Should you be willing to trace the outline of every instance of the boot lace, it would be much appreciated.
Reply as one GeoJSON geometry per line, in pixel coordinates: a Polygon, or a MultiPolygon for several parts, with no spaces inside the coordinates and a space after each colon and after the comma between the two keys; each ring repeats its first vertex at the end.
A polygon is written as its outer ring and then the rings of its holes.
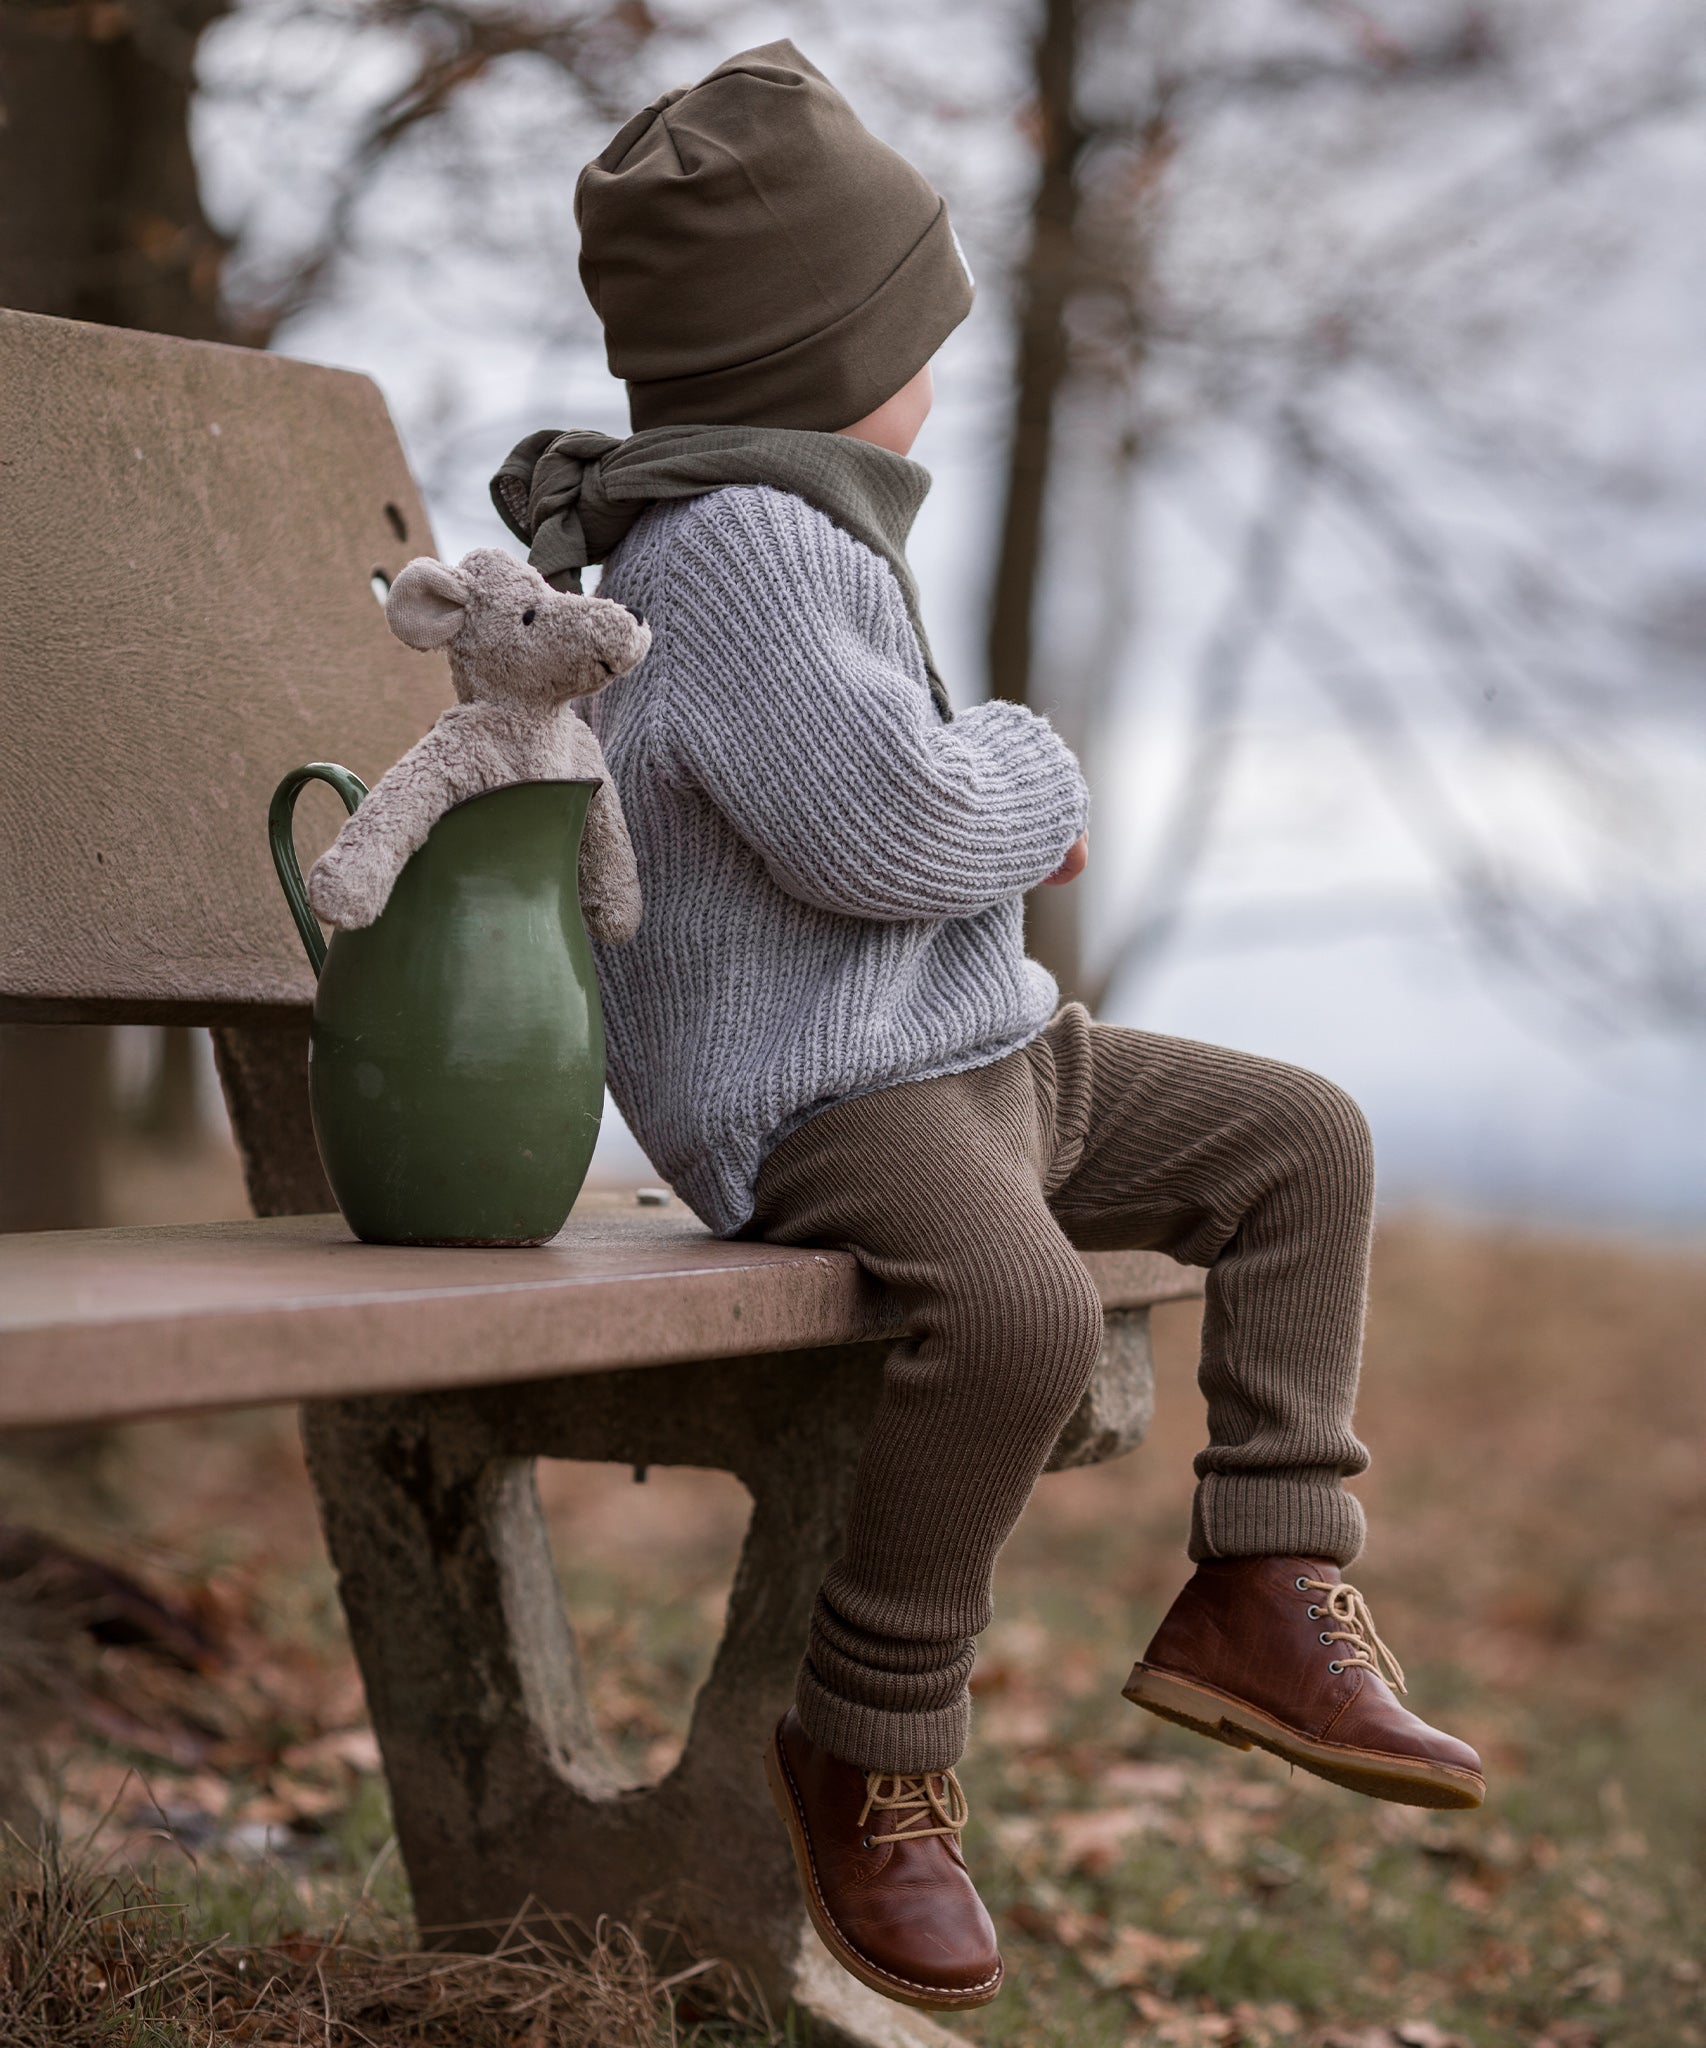
{"type": "Polygon", "coordinates": [[[1338,1626],[1320,1634],[1321,1643],[1346,1646],[1328,1667],[1336,1673],[1345,1668],[1364,1667],[1387,1679],[1400,1693],[1407,1690],[1401,1665],[1378,1635],[1368,1603],[1360,1591],[1346,1582],[1335,1583],[1299,1576],[1296,1587],[1324,1596],[1320,1605],[1310,1605],[1309,1618],[1330,1620],[1338,1626]]]}
{"type": "Polygon", "coordinates": [[[953,1769],[942,1772],[913,1775],[868,1773],[866,1799],[859,1821],[861,1828],[875,1814],[892,1816],[893,1832],[881,1834],[868,1833],[863,1837],[866,1848],[893,1842],[919,1840],[933,1836],[958,1837],[969,1816],[968,1802],[953,1769]]]}

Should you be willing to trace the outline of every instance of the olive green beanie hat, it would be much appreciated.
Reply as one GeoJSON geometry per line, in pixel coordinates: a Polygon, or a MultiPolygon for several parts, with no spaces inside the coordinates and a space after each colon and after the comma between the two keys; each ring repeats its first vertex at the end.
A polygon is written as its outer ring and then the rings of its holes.
{"type": "Polygon", "coordinates": [[[695,85],[670,90],[631,119],[580,176],[575,197],[582,281],[604,327],[610,371],[627,381],[634,429],[681,424],[745,424],[834,431],[867,416],[910,380],[969,311],[973,286],[940,197],[916,169],[866,129],[831,83],[785,39],[733,56],[695,85]]]}

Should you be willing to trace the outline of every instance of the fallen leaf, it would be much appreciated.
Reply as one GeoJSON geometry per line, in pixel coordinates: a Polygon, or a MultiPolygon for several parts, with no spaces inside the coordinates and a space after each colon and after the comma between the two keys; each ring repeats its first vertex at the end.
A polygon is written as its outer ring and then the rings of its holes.
{"type": "Polygon", "coordinates": [[[1094,1979],[1106,1988],[1134,1988],[1147,1985],[1157,1971],[1170,1972],[1201,1955],[1204,1943],[1197,1939],[1170,1937],[1137,1927],[1123,1927],[1115,1933],[1105,1954],[1088,1961],[1086,1965],[1094,1979]]]}
{"type": "Polygon", "coordinates": [[[1049,1908],[1032,1901],[1022,1901],[1009,1908],[1005,1917],[1019,1931],[1075,1952],[1107,1941],[1108,1923],[1105,1915],[1087,1912],[1068,1906],[1049,1908]]]}
{"type": "Polygon", "coordinates": [[[1403,2048],[1472,2048],[1462,2035],[1449,2032],[1427,2019],[1416,2019],[1402,2022],[1392,2029],[1393,2037],[1403,2048]]]}
{"type": "Polygon", "coordinates": [[[1228,2015],[1217,2013],[1186,2013],[1182,2012],[1156,2026],[1155,2039],[1171,2048],[1216,2048],[1216,2044],[1232,2041],[1239,2031],[1238,2023],[1228,2015]]]}
{"type": "Polygon", "coordinates": [[[283,1752],[279,1760],[286,1769],[293,1772],[312,1771],[330,1764],[341,1765],[362,1773],[376,1773],[382,1765],[377,1739],[369,1727],[360,1726],[334,1730],[312,1740],[292,1745],[283,1752]]]}
{"type": "Polygon", "coordinates": [[[1178,1765],[1138,1760],[1119,1760],[1108,1767],[1100,1774],[1099,1783],[1102,1792],[1132,1800],[1172,1800],[1182,1796],[1189,1782],[1186,1772],[1178,1765]]]}
{"type": "Polygon", "coordinates": [[[280,1773],[274,1776],[273,1788],[286,1821],[321,1819],[340,1810],[346,1805],[346,1794],[340,1788],[280,1773]]]}
{"type": "Polygon", "coordinates": [[[1624,1984],[1621,1970],[1614,1964],[1588,1966],[1576,1972],[1566,1980],[1563,1988],[1570,1997],[1591,1998],[1594,2003],[1612,2006],[1619,2004],[1623,1996],[1624,1984]]]}
{"type": "Polygon", "coordinates": [[[1020,1815],[995,1823],[995,1839],[1013,1856],[1040,1845],[1049,1851],[1049,1862],[1061,1870],[1085,1870],[1096,1877],[1113,1867],[1123,1846],[1134,1837],[1160,1828],[1168,1817],[1155,1806],[1097,1806],[1086,1812],[1057,1812],[1053,1815],[1020,1815]]]}
{"type": "Polygon", "coordinates": [[[1285,2001],[1270,2001],[1259,2004],[1240,2002],[1233,2006],[1231,2016],[1238,2023],[1241,2033],[1253,2033],[1285,2038],[1290,2038],[1300,2031],[1302,2023],[1297,2009],[1285,2001]]]}

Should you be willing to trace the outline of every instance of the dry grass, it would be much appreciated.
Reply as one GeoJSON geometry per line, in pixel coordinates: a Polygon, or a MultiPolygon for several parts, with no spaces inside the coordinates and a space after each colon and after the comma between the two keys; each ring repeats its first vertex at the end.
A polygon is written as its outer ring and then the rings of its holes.
{"type": "MultiPolygon", "coordinates": [[[[1191,1380],[1191,1314],[1159,1317],[1161,1406],[1151,1445],[1120,1465],[1046,1480],[1003,1562],[965,1777],[975,1806],[970,1856],[1003,1924],[1010,1988],[988,2012],[954,2023],[964,2037],[1025,2048],[1142,2044],[1676,2048],[1706,2043],[1706,1767],[1706,1612],[1699,1561],[1706,1529],[1706,1263],[1693,1251],[1484,1231],[1410,1218],[1382,1231],[1360,1424],[1377,1457],[1362,1488],[1375,1532],[1359,1578],[1411,1674],[1416,1704],[1482,1747],[1494,1784],[1483,1814],[1447,1817],[1378,1806],[1146,1720],[1117,1697],[1127,1665],[1186,1571],[1180,1547],[1201,1410],[1191,1380]]],[[[54,1748],[67,1827],[85,1827],[108,1805],[110,1868],[152,1873],[185,1938],[258,1954],[309,1951],[348,1914],[368,1958],[406,1940],[406,1894],[289,1417],[272,1413],[120,1431],[94,1454],[7,1466],[8,1513],[137,1566],[154,1587],[181,1596],[225,1647],[218,1676],[163,1672],[119,1647],[85,1657],[78,1714],[60,1717],[54,1748]]],[[[655,1772],[672,1756],[713,1645],[745,1511],[739,1486],[721,1474],[545,1467],[542,1489],[605,1728],[629,1760],[655,1772]]],[[[370,2038],[452,2048],[487,2037],[415,2014],[370,2038]]],[[[87,2036],[176,2048],[244,2035],[87,2036]]]]}
{"type": "Polygon", "coordinates": [[[201,1936],[192,1909],[90,1859],[67,1860],[51,1840],[33,1855],[15,1845],[0,1906],[0,2038],[11,2048],[223,2048],[226,2043],[305,2048],[368,2044],[380,2048],[673,2048],[682,2040],[674,2000],[685,1979],[703,1980],[715,1967],[701,1964],[663,1979],[628,1930],[602,1924],[584,1939],[567,1929],[508,1930],[492,1954],[413,1952],[401,1930],[373,1919],[359,1938],[346,1922],[324,1936],[295,1933],[260,1946],[201,1936]]]}

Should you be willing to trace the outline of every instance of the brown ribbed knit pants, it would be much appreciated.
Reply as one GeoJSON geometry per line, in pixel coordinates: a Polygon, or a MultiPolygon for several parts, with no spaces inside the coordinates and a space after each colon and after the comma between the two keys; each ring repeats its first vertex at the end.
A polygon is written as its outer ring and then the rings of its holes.
{"type": "Polygon", "coordinates": [[[1362,1546],[1362,1510],[1339,1482],[1368,1463],[1352,1428],[1374,1192],[1371,1146],[1362,1114],[1339,1088],[1299,1069],[1221,1049],[1096,1023],[1072,1004],[1029,1046],[985,1068],[879,1091],[821,1111],[766,1158],[750,1232],[778,1242],[844,1247],[901,1298],[908,1317],[860,1463],[843,1553],[819,1591],[797,1696],[812,1741],[862,1768],[914,1773],[951,1766],[965,1747],[975,1637],[990,1623],[993,1564],[1095,1366],[1103,1326],[1098,1298],[1076,1249],[1153,1248],[1208,1270],[1199,1381],[1207,1401],[1209,1447],[1198,1456],[1190,1556],[1290,1554],[1350,1563],[1362,1546]]]}

